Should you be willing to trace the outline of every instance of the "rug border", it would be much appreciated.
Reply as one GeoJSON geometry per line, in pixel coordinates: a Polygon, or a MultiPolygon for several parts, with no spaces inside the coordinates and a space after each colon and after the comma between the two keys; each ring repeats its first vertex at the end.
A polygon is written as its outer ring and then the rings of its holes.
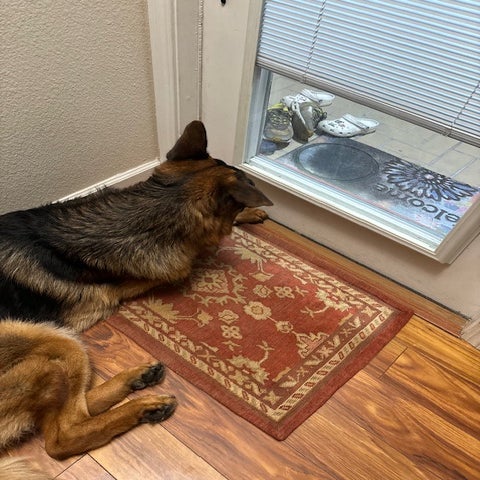
{"type": "Polygon", "coordinates": [[[329,268],[328,262],[315,256],[312,252],[290,240],[276,236],[256,225],[241,226],[241,228],[257,237],[285,250],[318,268],[324,269],[331,274],[337,276],[347,283],[376,297],[397,310],[394,318],[388,320],[388,325],[380,327],[381,331],[375,337],[375,343],[381,348],[370,350],[371,340],[365,342],[362,347],[343,368],[343,373],[318,386],[321,393],[314,389],[290,412],[278,423],[271,420],[260,412],[255,410],[224,388],[218,388],[218,383],[202,372],[196,371],[195,382],[191,381],[192,366],[178,355],[163,346],[159,355],[158,341],[118,313],[105,320],[111,325],[121,331],[134,341],[153,356],[162,356],[158,359],[163,362],[173,371],[183,377],[186,381],[199,388],[230,410],[277,440],[284,440],[326,402],[342,386],[369,363],[401,329],[413,315],[413,311],[408,311],[389,295],[381,292],[379,287],[370,285],[341,268],[329,268]]]}

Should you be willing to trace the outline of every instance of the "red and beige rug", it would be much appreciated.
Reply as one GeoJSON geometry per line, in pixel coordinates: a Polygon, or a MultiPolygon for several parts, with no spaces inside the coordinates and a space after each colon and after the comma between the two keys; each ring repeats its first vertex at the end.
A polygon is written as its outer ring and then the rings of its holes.
{"type": "Polygon", "coordinates": [[[145,297],[127,303],[107,321],[126,334],[173,370],[239,415],[277,439],[284,439],[309,416],[331,397],[333,393],[369,362],[412,316],[396,305],[394,299],[385,297],[378,287],[359,284],[344,271],[340,276],[306,249],[259,226],[235,228],[230,237],[225,239],[216,253],[201,260],[188,281],[178,287],[159,290],[145,297]]]}

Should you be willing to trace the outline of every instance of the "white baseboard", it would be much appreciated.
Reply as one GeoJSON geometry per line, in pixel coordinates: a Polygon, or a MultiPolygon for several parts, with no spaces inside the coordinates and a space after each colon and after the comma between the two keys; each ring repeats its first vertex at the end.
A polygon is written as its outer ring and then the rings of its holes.
{"type": "Polygon", "coordinates": [[[150,175],[155,167],[161,162],[157,159],[145,163],[121,173],[117,174],[98,183],[68,195],[58,200],[60,202],[88,195],[106,187],[111,187],[113,186],[119,188],[126,187],[147,179],[150,175]]]}

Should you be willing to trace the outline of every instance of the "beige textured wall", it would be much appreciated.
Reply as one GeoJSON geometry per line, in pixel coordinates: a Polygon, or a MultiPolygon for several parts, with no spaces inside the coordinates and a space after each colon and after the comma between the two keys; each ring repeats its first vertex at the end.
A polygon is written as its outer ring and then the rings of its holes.
{"type": "Polygon", "coordinates": [[[0,4],[0,212],[33,206],[57,199],[158,157],[146,0],[4,0],[0,4]]]}

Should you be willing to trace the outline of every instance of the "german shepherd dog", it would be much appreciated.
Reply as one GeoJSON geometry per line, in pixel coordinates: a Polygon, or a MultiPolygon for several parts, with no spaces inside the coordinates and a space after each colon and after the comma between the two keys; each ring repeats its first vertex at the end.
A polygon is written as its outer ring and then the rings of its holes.
{"type": "MultiPolygon", "coordinates": [[[[140,295],[154,287],[182,280],[188,276],[195,259],[230,233],[234,223],[262,222],[268,215],[258,207],[272,205],[271,201],[238,169],[207,154],[207,136],[202,122],[194,121],[188,125],[180,138],[148,180],[124,189],[105,189],[85,197],[0,216],[0,451],[22,438],[25,434],[38,428],[44,433],[46,452],[56,458],[65,458],[100,446],[140,423],[161,421],[173,414],[176,404],[173,396],[145,396],[111,409],[131,392],[161,382],[166,371],[161,364],[144,365],[124,371],[98,387],[89,390],[91,373],[87,354],[76,334],[111,315],[123,300],[140,295]]],[[[15,469],[24,468],[8,461],[0,469],[0,479],[15,479],[15,469]]],[[[19,478],[30,478],[22,472],[19,478]]]]}

